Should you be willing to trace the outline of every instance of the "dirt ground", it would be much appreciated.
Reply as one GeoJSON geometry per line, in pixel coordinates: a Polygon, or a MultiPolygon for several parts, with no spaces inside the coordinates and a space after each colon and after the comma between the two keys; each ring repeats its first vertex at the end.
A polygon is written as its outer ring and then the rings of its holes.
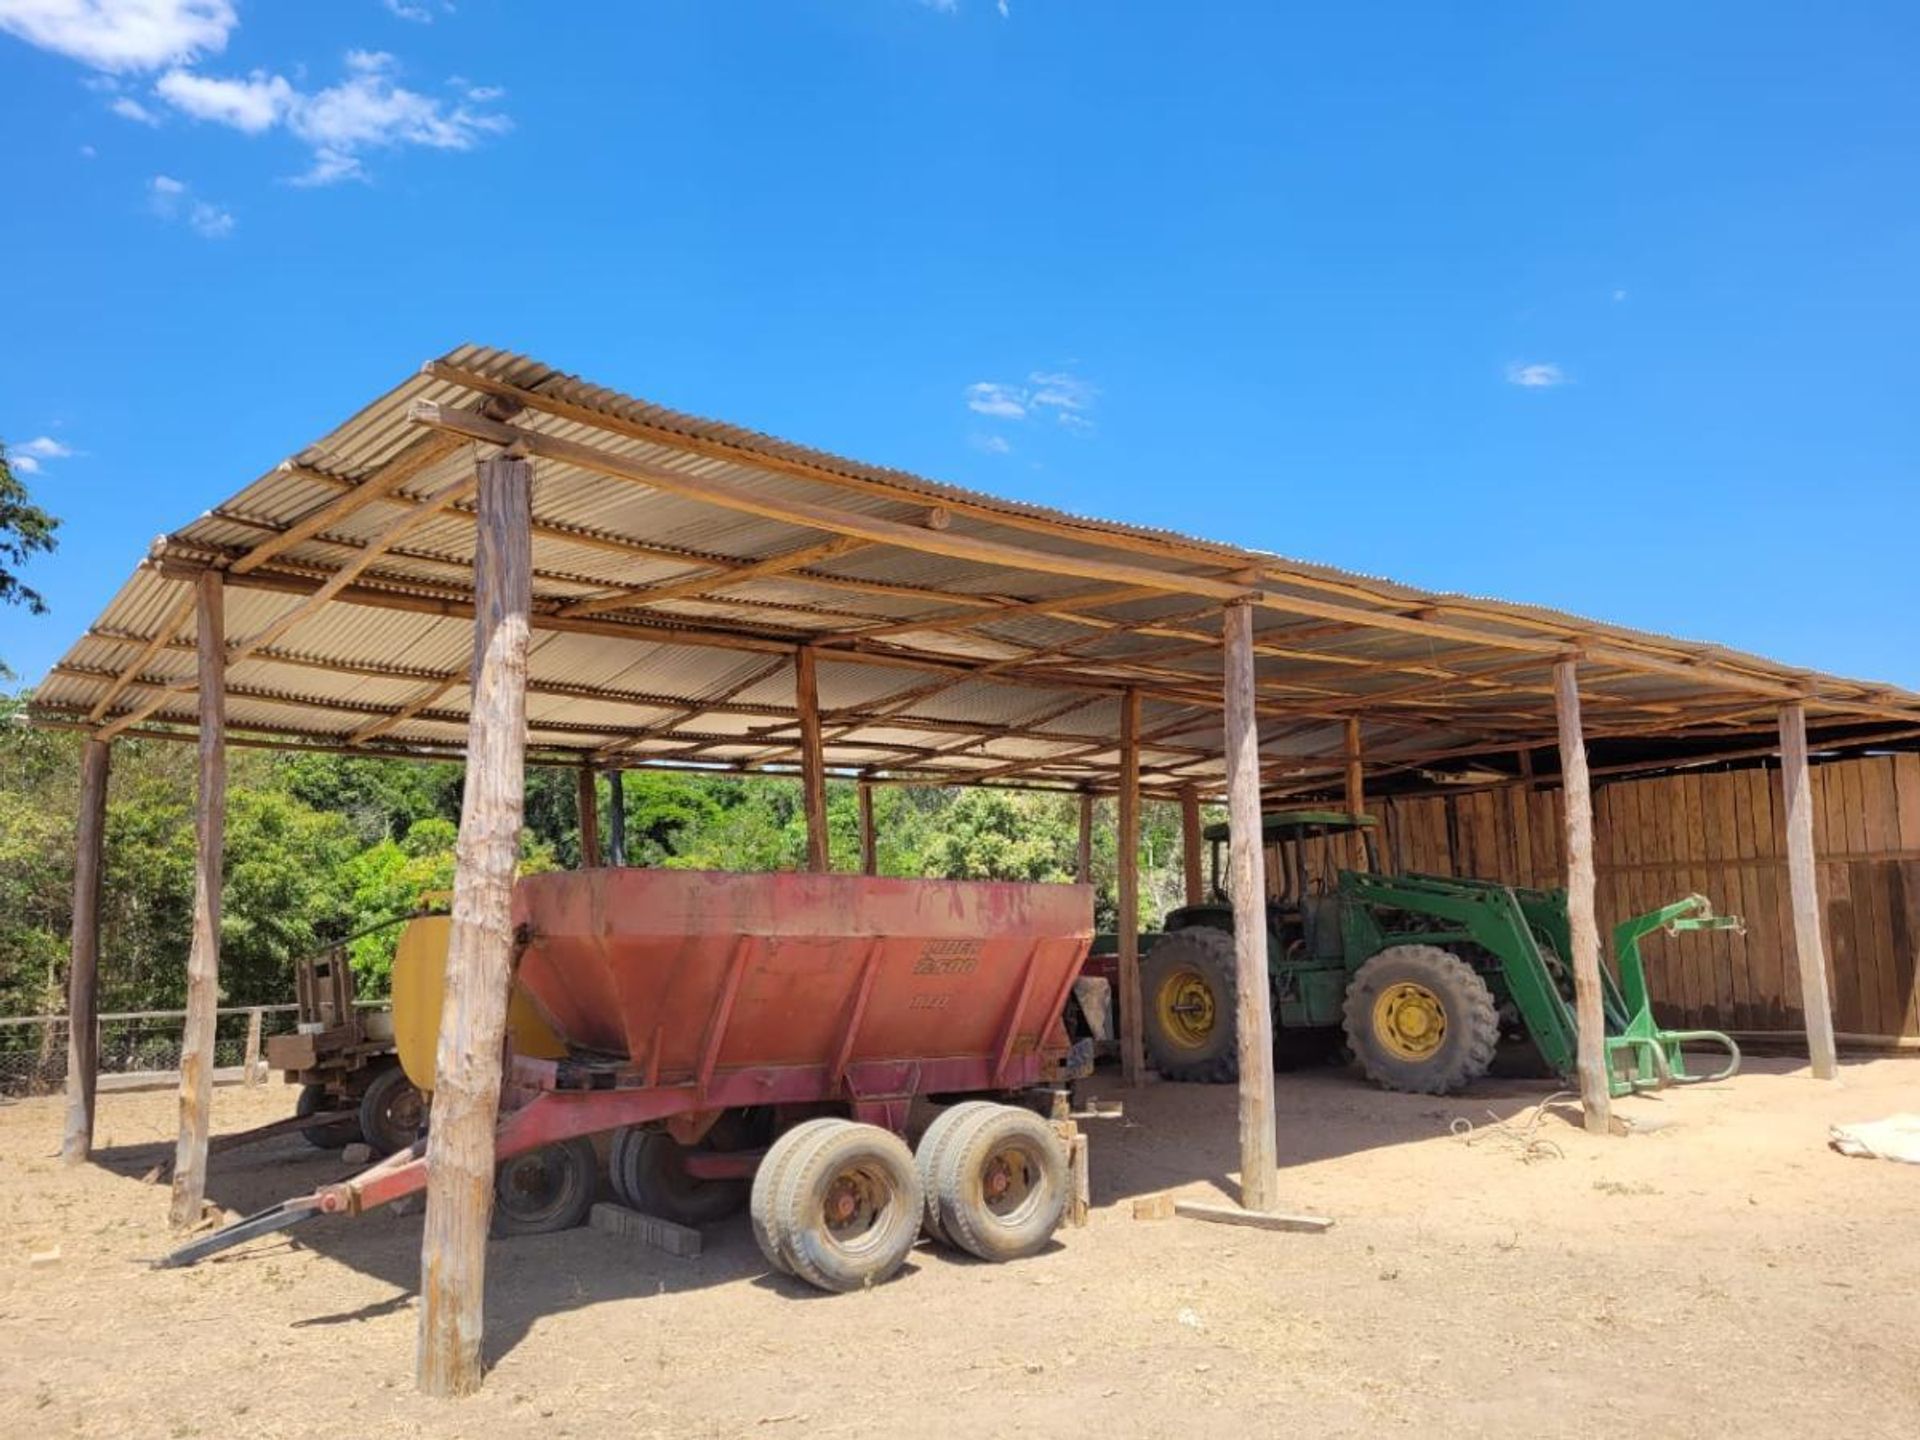
{"type": "MultiPolygon", "coordinates": [[[[1657,1128],[1622,1139],[1589,1138],[1555,1105],[1531,1133],[1560,1152],[1525,1161],[1520,1139],[1548,1085],[1502,1081],[1450,1100],[1380,1094],[1333,1070],[1280,1076],[1280,1143],[1288,1205],[1337,1218],[1319,1237],[1132,1218],[1133,1196],[1232,1193],[1236,1102],[1232,1090],[1157,1084],[1129,1094],[1104,1077],[1092,1092],[1125,1099],[1127,1117],[1093,1126],[1094,1217],[1034,1260],[993,1268],[922,1246],[901,1276],[869,1293],[829,1297],[767,1273],[743,1218],[712,1228],[703,1257],[679,1261],[589,1229],[495,1244],[489,1268],[489,1381],[476,1400],[429,1403],[411,1392],[420,1217],[321,1220],[190,1271],[149,1271],[142,1262],[168,1248],[165,1188],[140,1183],[172,1130],[169,1094],[102,1096],[99,1164],[69,1170],[56,1159],[60,1102],[36,1099],[0,1107],[0,1410],[7,1434],[44,1436],[824,1436],[1000,1433],[1150,1437],[1379,1434],[1912,1436],[1920,1426],[1920,1167],[1839,1157],[1825,1146],[1828,1123],[1920,1109],[1920,1060],[1851,1063],[1836,1088],[1778,1061],[1755,1061],[1731,1084],[1622,1102],[1620,1111],[1657,1128]],[[1470,1142],[1448,1132],[1456,1115],[1480,1127],[1470,1142]]],[[[213,1196],[242,1212],[346,1173],[339,1161],[290,1138],[214,1158],[213,1196]]],[[[215,1128],[228,1131],[290,1113],[291,1090],[219,1090],[215,1128]]]]}

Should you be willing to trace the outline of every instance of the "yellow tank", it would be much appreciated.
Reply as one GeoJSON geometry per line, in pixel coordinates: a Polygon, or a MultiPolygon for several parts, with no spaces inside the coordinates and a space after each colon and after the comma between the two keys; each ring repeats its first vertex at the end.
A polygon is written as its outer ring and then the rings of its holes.
{"type": "MultiPolygon", "coordinates": [[[[412,919],[403,930],[397,944],[391,979],[394,1037],[401,1065],[409,1080],[423,1092],[432,1093],[451,920],[446,915],[412,919]]],[[[565,1057],[566,1047],[543,1020],[517,983],[511,994],[507,1024],[514,1052],[539,1058],[556,1059],[565,1057]]]]}

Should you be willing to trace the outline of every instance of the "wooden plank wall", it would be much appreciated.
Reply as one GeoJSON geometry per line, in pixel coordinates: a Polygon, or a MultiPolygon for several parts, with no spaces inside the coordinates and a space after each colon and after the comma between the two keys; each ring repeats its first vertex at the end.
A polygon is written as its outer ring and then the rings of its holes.
{"type": "MultiPolygon", "coordinates": [[[[1771,766],[1740,771],[1612,781],[1595,790],[1599,907],[1603,927],[1694,891],[1709,896],[1717,910],[1745,916],[1748,931],[1650,937],[1643,945],[1660,1020],[1666,1025],[1757,1031],[1801,1029],[1800,990],[1792,949],[1779,773],[1771,766]]],[[[1837,1033],[1854,1036],[1920,1038],[1920,996],[1915,983],[1920,944],[1920,754],[1819,763],[1812,768],[1818,869],[1837,1033]]],[[[1565,884],[1560,792],[1515,786],[1453,795],[1376,801],[1370,808],[1384,821],[1383,862],[1410,870],[1484,877],[1550,889],[1565,884]]],[[[1327,884],[1340,861],[1337,852],[1313,843],[1308,854],[1309,871],[1327,884]]]]}

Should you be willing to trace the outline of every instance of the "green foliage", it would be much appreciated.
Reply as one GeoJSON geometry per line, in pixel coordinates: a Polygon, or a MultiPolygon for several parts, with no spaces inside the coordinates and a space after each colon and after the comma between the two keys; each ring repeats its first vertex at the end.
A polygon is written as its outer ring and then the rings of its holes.
{"type": "MultiPolygon", "coordinates": [[[[221,966],[224,1005],[289,1001],[295,960],[346,938],[363,993],[380,995],[388,982],[397,929],[368,929],[417,910],[452,886],[461,782],[459,766],[235,749],[230,751],[221,966]]],[[[193,906],[195,759],[190,745],[122,739],[114,744],[105,833],[101,1002],[103,1010],[171,1009],[182,1004],[193,906]]],[[[45,1013],[63,1010],[80,746],[77,735],[31,730],[18,722],[19,700],[0,697],[0,1013],[45,1013]]],[[[885,875],[1061,882],[1074,877],[1079,801],[1065,794],[879,786],[874,791],[878,868],[885,875]]],[[[793,778],[633,771],[623,775],[630,865],[743,871],[798,869],[805,859],[805,823],[799,786],[793,778]]],[[[542,769],[529,772],[521,873],[575,866],[580,855],[574,772],[542,769]]],[[[1172,807],[1143,807],[1141,921],[1151,925],[1179,897],[1179,824],[1172,807]]],[[[836,780],[827,794],[832,858],[840,871],[858,868],[857,788],[836,780]]],[[[1112,802],[1101,802],[1095,828],[1096,924],[1112,928],[1115,869],[1112,802]]],[[[606,831],[607,779],[599,781],[603,839],[606,831]]]]}
{"type": "MultiPolygon", "coordinates": [[[[8,461],[4,444],[0,444],[0,605],[22,605],[35,615],[47,612],[43,596],[20,581],[15,573],[34,553],[52,553],[60,521],[33,503],[25,486],[16,476],[8,461]]],[[[0,679],[10,678],[11,672],[0,662],[0,679]]]]}

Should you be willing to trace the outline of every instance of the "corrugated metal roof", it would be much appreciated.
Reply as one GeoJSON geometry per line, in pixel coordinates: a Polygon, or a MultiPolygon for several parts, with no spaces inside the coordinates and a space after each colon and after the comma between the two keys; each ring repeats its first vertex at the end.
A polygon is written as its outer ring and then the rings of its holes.
{"type": "Polygon", "coordinates": [[[153,647],[202,568],[226,571],[228,644],[249,653],[229,666],[229,726],[272,740],[394,753],[454,754],[464,738],[474,527],[471,498],[419,517],[421,501],[468,475],[494,436],[517,439],[533,453],[535,640],[530,658],[529,739],[535,759],[788,767],[797,755],[793,648],[816,645],[829,765],[878,777],[1072,784],[1103,782],[1116,763],[1121,690],[1140,692],[1143,778],[1150,789],[1221,780],[1219,605],[1227,595],[1253,600],[1264,751],[1275,784],[1338,771],[1347,716],[1357,715],[1373,773],[1552,742],[1551,664],[1578,655],[1592,733],[1738,738],[1760,729],[1783,698],[1801,698],[1817,720],[1920,725],[1920,696],[1533,607],[1430,592],[1231,545],[1044,509],[857,462],[648,404],[504,351],[465,345],[426,367],[224,503],[165,538],[36,692],[33,713],[45,723],[192,729],[194,666],[191,619],[153,647]],[[353,583],[276,633],[316,589],[351,567],[353,583]]]}

